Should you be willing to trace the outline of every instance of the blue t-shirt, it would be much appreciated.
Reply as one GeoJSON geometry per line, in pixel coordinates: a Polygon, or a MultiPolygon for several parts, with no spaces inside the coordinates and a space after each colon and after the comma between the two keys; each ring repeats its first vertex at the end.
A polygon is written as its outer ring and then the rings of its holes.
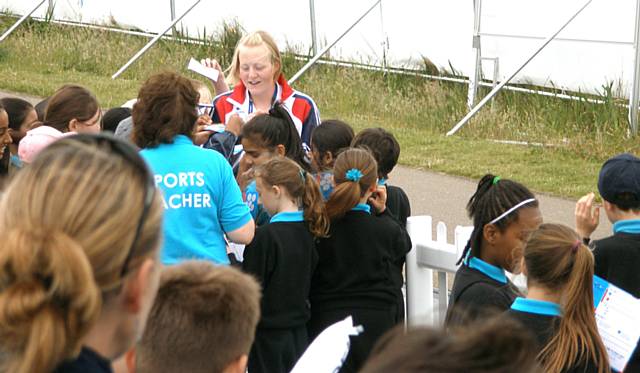
{"type": "Polygon", "coordinates": [[[154,174],[155,183],[162,192],[165,214],[163,230],[164,236],[161,259],[164,264],[173,264],[190,259],[205,259],[221,264],[228,264],[224,234],[242,227],[252,219],[249,210],[242,200],[241,192],[235,180],[229,163],[217,152],[195,146],[189,138],[183,135],[177,135],[172,144],[162,144],[153,148],[144,149],[139,153],[146,160],[154,174]]]}

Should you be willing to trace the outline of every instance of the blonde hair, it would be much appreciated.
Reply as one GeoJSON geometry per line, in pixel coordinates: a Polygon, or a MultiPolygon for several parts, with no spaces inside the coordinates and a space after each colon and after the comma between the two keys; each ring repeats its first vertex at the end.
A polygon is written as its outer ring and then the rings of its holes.
{"type": "Polygon", "coordinates": [[[199,96],[198,103],[203,104],[209,104],[213,101],[213,97],[211,92],[210,90],[205,83],[195,79],[190,79],[191,82],[195,90],[198,92],[199,96]]]}
{"type": "Polygon", "coordinates": [[[334,173],[335,187],[326,204],[326,210],[330,219],[333,220],[341,217],[358,204],[359,200],[366,194],[367,190],[377,182],[377,163],[369,151],[359,148],[350,148],[339,154],[334,165],[334,173]],[[349,180],[346,174],[353,168],[363,175],[357,181],[349,180]]]}
{"type": "Polygon", "coordinates": [[[117,156],[102,143],[79,142],[74,136],[57,142],[46,148],[33,163],[16,175],[0,201],[0,236],[4,240],[0,256],[0,371],[23,373],[50,372],[64,360],[72,359],[79,353],[81,341],[99,317],[105,297],[118,291],[126,273],[138,268],[144,259],[156,255],[159,239],[162,208],[157,193],[149,208],[148,213],[136,239],[137,229],[136,219],[142,215],[145,189],[149,173],[143,174],[138,167],[122,156],[117,156]]]}
{"type": "Polygon", "coordinates": [[[556,333],[538,355],[545,372],[554,373],[564,371],[579,363],[585,363],[591,358],[600,373],[609,372],[609,363],[605,347],[598,333],[593,307],[593,291],[594,259],[592,253],[582,242],[578,234],[570,228],[559,224],[543,224],[533,233],[524,250],[524,260],[526,265],[528,281],[563,294],[563,314],[556,333]]]}
{"type": "Polygon", "coordinates": [[[313,176],[301,168],[297,163],[290,159],[285,157],[279,157],[271,160],[265,164],[258,167],[256,171],[256,178],[260,178],[265,184],[272,186],[276,185],[284,188],[290,196],[299,201],[303,208],[304,220],[307,222],[309,229],[314,236],[320,237],[324,237],[328,234],[329,226],[329,221],[324,209],[324,201],[319,189],[319,185],[313,176]]]}
{"type": "Polygon", "coordinates": [[[282,61],[280,52],[273,38],[266,31],[256,31],[242,37],[235,49],[231,66],[229,68],[229,72],[226,78],[227,82],[232,85],[236,84],[240,81],[239,74],[240,65],[239,54],[241,47],[250,47],[265,46],[269,51],[271,63],[276,67],[274,75],[274,80],[277,80],[282,71],[282,61]]]}

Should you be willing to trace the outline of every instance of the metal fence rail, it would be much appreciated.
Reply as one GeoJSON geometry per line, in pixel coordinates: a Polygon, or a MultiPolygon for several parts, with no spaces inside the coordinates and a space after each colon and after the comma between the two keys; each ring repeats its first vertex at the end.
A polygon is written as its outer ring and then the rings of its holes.
{"type": "MultiPolygon", "coordinates": [[[[558,33],[593,1],[587,0],[581,8],[555,33],[544,41],[541,46],[523,65],[507,78],[500,81],[482,101],[473,107],[478,86],[494,86],[482,79],[482,66],[481,61],[487,58],[482,56],[481,49],[481,38],[504,38],[543,39],[538,36],[521,35],[506,33],[495,33],[483,32],[480,27],[482,16],[482,0],[474,0],[470,7],[474,14],[473,37],[474,62],[472,71],[468,79],[424,75],[420,75],[430,79],[457,81],[464,84],[469,84],[467,103],[471,111],[454,126],[447,134],[452,135],[466,123],[488,102],[502,89],[509,89],[528,93],[545,95],[563,99],[582,100],[594,103],[602,103],[602,100],[585,98],[564,93],[557,93],[534,89],[526,89],[508,84],[530,60],[552,40],[558,40],[574,42],[594,42],[615,45],[634,45],[634,67],[628,104],[630,130],[633,134],[637,133],[638,109],[638,103],[640,96],[640,0],[636,0],[634,43],[611,40],[590,40],[574,38],[557,38],[558,33]]],[[[311,45],[315,56],[309,60],[307,65],[291,78],[292,83],[316,63],[320,62],[320,58],[357,24],[378,5],[380,10],[380,31],[382,39],[382,67],[378,66],[384,72],[397,73],[398,69],[388,66],[386,56],[389,47],[383,21],[382,0],[378,0],[339,37],[331,44],[320,50],[317,31],[316,5],[314,0],[309,0],[309,20],[311,32],[311,45]]],[[[142,55],[160,38],[167,38],[164,34],[173,29],[173,37],[177,36],[175,26],[189,11],[185,12],[182,16],[176,18],[176,0],[169,0],[172,21],[167,30],[159,34],[123,30],[95,25],[92,27],[140,35],[150,36],[154,38],[150,43],[128,61],[112,78],[117,77],[142,55]]],[[[0,43],[7,38],[28,18],[42,6],[47,0],[34,1],[34,7],[24,14],[8,29],[0,37],[0,43]]],[[[51,13],[52,18],[47,20],[55,23],[72,24],[89,27],[85,24],[60,20],[55,18],[54,12],[51,13]]],[[[49,6],[51,12],[55,7],[56,0],[48,0],[49,6]]],[[[190,10],[201,0],[197,0],[190,10]]]]}

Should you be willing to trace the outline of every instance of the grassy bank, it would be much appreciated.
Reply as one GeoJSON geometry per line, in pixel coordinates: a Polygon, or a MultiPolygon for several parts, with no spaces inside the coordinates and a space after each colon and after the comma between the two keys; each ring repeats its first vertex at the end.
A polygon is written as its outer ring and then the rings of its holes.
{"type": "MultiPolygon", "coordinates": [[[[326,66],[315,66],[295,84],[296,88],[312,96],[320,108],[323,118],[337,117],[347,121],[357,129],[373,126],[382,126],[394,132],[402,146],[401,163],[420,168],[476,178],[488,171],[521,181],[537,191],[568,197],[576,197],[595,188],[597,172],[602,161],[612,154],[623,151],[638,152],[640,147],[636,139],[627,138],[626,109],[617,106],[605,88],[602,97],[607,103],[596,105],[581,101],[570,101],[504,91],[499,94],[492,109],[486,108],[454,137],[445,137],[444,133],[466,114],[466,85],[429,81],[415,76],[385,75],[376,72],[326,66]],[[502,139],[550,144],[545,147],[505,145],[491,140],[502,139]]],[[[0,45],[0,89],[45,96],[64,83],[75,82],[86,86],[95,92],[104,107],[116,106],[135,96],[140,85],[149,75],[163,69],[177,70],[196,78],[185,69],[189,57],[217,57],[227,67],[237,36],[231,31],[222,32],[204,45],[193,45],[179,42],[161,41],[119,78],[111,81],[110,76],[147,42],[147,38],[100,31],[58,26],[44,23],[28,22],[0,45]]],[[[285,53],[284,71],[287,76],[293,75],[304,63],[285,53]]],[[[0,30],[6,29],[15,19],[0,17],[0,30]]]]}

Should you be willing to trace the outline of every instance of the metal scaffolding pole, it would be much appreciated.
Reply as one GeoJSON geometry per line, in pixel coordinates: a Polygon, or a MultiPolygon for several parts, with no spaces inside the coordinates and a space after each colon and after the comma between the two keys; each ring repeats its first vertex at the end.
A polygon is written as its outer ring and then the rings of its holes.
{"type": "MultiPolygon", "coordinates": [[[[175,18],[175,0],[170,0],[170,12],[171,20],[174,20],[175,18]]],[[[176,25],[172,26],[172,36],[177,36],[177,32],[175,26],[176,25]]]]}
{"type": "Polygon", "coordinates": [[[634,43],[635,53],[633,74],[632,87],[629,100],[629,117],[630,131],[632,135],[636,135],[638,130],[638,109],[640,89],[640,0],[638,0],[636,4],[636,11],[635,28],[634,43]]]}
{"type": "Polygon", "coordinates": [[[292,84],[294,82],[308,70],[312,66],[331,48],[339,41],[350,31],[367,15],[379,4],[381,0],[377,0],[371,7],[350,26],[335,40],[331,43],[326,46],[319,52],[288,81],[288,84],[292,84]]]}
{"type": "Polygon", "coordinates": [[[469,81],[467,101],[467,106],[470,111],[473,107],[477,93],[478,88],[478,84],[482,76],[481,53],[480,30],[481,14],[482,0],[474,0],[474,33],[472,42],[472,46],[475,52],[474,64],[472,68],[472,71],[469,76],[469,81]]]}
{"type": "Polygon", "coordinates": [[[534,58],[569,24],[592,2],[592,0],[588,0],[579,10],[555,32],[544,41],[526,61],[507,78],[499,83],[495,88],[491,90],[489,94],[482,99],[475,107],[450,130],[446,135],[450,136],[454,134],[463,126],[488,102],[528,64],[534,58]]]}
{"type": "Polygon", "coordinates": [[[114,74],[113,74],[111,78],[114,79],[120,75],[132,64],[152,47],[165,34],[170,30],[183,18],[197,5],[199,4],[201,0],[196,0],[192,6],[190,7],[177,18],[173,19],[171,23],[160,33],[158,34],[151,40],[139,51],[124,65],[114,74]]]}
{"type": "Polygon", "coordinates": [[[316,55],[318,51],[317,26],[316,28],[315,4],[314,0],[309,0],[310,20],[311,33],[312,45],[312,50],[314,55],[316,55]]]}
{"type": "Polygon", "coordinates": [[[32,14],[44,3],[48,0],[42,0],[30,11],[22,16],[19,20],[10,27],[5,33],[0,36],[0,42],[4,41],[9,35],[27,19],[32,14]]]}
{"type": "Polygon", "coordinates": [[[382,1],[379,2],[380,14],[380,23],[381,35],[382,57],[382,72],[386,75],[388,66],[387,61],[387,55],[389,46],[388,45],[388,38],[385,31],[384,24],[383,14],[382,1]]]}

